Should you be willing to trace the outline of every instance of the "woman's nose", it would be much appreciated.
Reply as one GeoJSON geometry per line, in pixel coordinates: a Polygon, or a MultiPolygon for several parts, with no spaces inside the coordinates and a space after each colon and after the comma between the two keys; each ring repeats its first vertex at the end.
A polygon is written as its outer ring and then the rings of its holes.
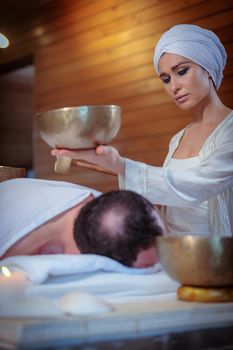
{"type": "Polygon", "coordinates": [[[174,94],[178,94],[177,93],[181,88],[180,83],[176,78],[172,78],[171,81],[171,89],[174,94]]]}

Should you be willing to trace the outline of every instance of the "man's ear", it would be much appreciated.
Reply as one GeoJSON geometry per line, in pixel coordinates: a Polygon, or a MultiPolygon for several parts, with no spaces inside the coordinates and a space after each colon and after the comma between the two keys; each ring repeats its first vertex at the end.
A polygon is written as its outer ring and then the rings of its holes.
{"type": "Polygon", "coordinates": [[[53,241],[46,243],[39,248],[39,253],[37,253],[41,255],[52,254],[63,254],[65,252],[65,248],[63,242],[57,241],[53,241]]]}
{"type": "Polygon", "coordinates": [[[133,267],[138,268],[144,268],[153,266],[154,264],[159,262],[159,261],[155,245],[152,246],[146,249],[142,250],[138,253],[136,261],[133,263],[133,267]]]}

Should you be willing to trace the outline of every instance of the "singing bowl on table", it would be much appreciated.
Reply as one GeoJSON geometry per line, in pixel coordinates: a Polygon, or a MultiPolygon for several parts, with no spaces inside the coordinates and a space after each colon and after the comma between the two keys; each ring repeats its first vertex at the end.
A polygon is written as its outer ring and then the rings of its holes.
{"type": "Polygon", "coordinates": [[[189,286],[210,287],[233,286],[233,237],[224,237],[214,236],[206,237],[187,235],[185,236],[163,236],[156,238],[156,244],[160,261],[163,268],[168,275],[173,279],[179,282],[180,284],[189,286]]]}
{"type": "MultiPolygon", "coordinates": [[[[120,128],[121,122],[121,107],[114,105],[91,105],[89,106],[82,106],[61,108],[43,112],[36,114],[36,117],[41,137],[50,147],[55,148],[82,149],[94,148],[98,145],[103,144],[108,144],[117,134],[120,128]]],[[[63,161],[66,159],[68,161],[67,157],[62,157],[63,161]]],[[[67,164],[66,168],[70,168],[67,164]]]]}

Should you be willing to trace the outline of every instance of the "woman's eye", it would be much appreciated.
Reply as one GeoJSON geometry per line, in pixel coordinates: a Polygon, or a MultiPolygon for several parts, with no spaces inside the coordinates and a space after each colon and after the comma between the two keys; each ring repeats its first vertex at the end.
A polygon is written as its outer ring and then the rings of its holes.
{"type": "Polygon", "coordinates": [[[181,75],[185,75],[189,68],[184,68],[178,71],[178,75],[183,76],[181,75]]]}
{"type": "Polygon", "coordinates": [[[163,77],[162,80],[164,84],[168,84],[170,81],[170,77],[163,77]]]}

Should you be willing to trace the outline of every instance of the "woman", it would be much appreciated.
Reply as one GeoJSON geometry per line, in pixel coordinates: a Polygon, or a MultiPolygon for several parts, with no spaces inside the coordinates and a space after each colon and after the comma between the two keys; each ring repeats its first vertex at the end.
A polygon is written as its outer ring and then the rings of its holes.
{"type": "Polygon", "coordinates": [[[155,204],[161,204],[161,214],[168,233],[177,234],[209,235],[211,234],[231,236],[233,232],[233,111],[223,104],[218,96],[217,91],[221,83],[226,60],[226,52],[218,37],[213,32],[194,25],[182,24],[173,27],[162,35],[155,49],[154,60],[155,69],[161,80],[167,93],[175,103],[183,110],[190,110],[193,118],[192,123],[175,135],[170,142],[169,149],[163,168],[151,166],[124,158],[119,155],[116,149],[108,146],[100,146],[94,151],[81,151],[53,150],[52,155],[67,155],[73,158],[86,160],[103,166],[118,173],[120,187],[137,191],[155,204]]]}

